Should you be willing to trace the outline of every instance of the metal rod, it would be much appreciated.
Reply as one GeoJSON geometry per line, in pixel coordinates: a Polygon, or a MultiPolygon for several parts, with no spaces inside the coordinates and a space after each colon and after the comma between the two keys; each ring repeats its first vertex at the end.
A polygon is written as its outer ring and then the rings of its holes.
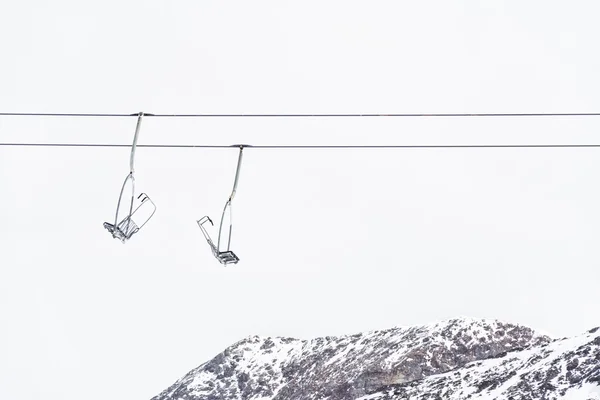
{"type": "Polygon", "coordinates": [[[143,115],[144,115],[142,111],[138,114],[138,118],[132,146],[130,157],[130,173],[133,174],[134,172],[134,164],[135,154],[137,143],[143,115]]]}
{"type": "Polygon", "coordinates": [[[244,146],[240,146],[240,148],[237,165],[236,172],[234,180],[234,183],[231,195],[230,194],[229,201],[231,202],[236,194],[239,177],[241,166],[244,146]]]}

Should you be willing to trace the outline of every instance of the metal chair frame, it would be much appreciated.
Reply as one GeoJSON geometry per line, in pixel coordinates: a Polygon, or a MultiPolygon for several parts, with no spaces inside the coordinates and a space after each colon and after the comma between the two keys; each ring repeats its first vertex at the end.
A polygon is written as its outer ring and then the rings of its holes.
{"type": "Polygon", "coordinates": [[[135,154],[142,118],[145,113],[139,112],[130,157],[130,172],[126,177],[123,184],[119,196],[115,216],[114,224],[106,222],[102,225],[112,234],[112,237],[121,240],[122,244],[128,240],[144,226],[152,217],[156,211],[156,206],[147,194],[141,193],[137,198],[141,202],[134,210],[135,194],[135,187],[134,166],[135,154]],[[119,222],[119,213],[124,192],[128,182],[131,182],[131,196],[128,215],[119,222]],[[148,217],[144,219],[142,223],[138,225],[132,218],[143,206],[148,207],[147,204],[153,209],[148,217]]]}
{"type": "Polygon", "coordinates": [[[236,254],[230,250],[233,220],[232,211],[232,201],[236,193],[241,167],[244,147],[248,147],[248,145],[235,145],[231,147],[239,147],[239,153],[233,187],[232,191],[223,209],[221,219],[219,226],[218,238],[216,247],[204,225],[206,222],[210,222],[214,226],[213,222],[209,216],[205,216],[198,220],[197,222],[215,257],[222,265],[235,264],[239,261],[239,259],[236,254]],[[227,237],[227,243],[226,250],[221,250],[221,240],[224,220],[227,210],[229,210],[229,231],[227,237]]]}

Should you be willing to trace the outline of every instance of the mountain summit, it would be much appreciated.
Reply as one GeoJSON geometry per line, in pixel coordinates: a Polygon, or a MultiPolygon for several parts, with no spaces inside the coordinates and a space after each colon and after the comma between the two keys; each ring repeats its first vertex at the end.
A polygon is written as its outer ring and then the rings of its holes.
{"type": "Polygon", "coordinates": [[[345,336],[301,340],[290,338],[253,336],[237,342],[211,360],[194,369],[152,400],[330,400],[470,399],[553,399],[600,400],[600,332],[597,328],[570,339],[552,339],[523,326],[496,321],[472,319],[453,319],[434,324],[414,327],[400,327],[345,336]]]}

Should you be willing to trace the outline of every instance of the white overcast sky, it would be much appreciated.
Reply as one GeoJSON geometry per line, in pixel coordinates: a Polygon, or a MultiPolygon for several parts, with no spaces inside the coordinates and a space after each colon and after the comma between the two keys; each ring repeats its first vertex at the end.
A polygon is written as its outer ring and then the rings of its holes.
{"type": "MultiPolygon", "coordinates": [[[[136,168],[138,189],[149,194],[159,207],[154,219],[125,246],[110,237],[101,224],[112,219],[120,185],[128,171],[128,149],[0,147],[0,398],[10,400],[148,399],[237,340],[252,334],[310,337],[425,323],[458,316],[499,318],[560,336],[576,334],[599,324],[600,149],[310,150],[247,150],[234,206],[235,220],[232,249],[242,258],[238,265],[223,269],[214,258],[194,221],[206,214],[217,220],[232,184],[237,150],[139,149],[136,168]]],[[[91,1],[5,1],[0,11],[0,112],[185,113],[365,113],[600,112],[598,1],[229,1],[91,1]]],[[[599,143],[600,117],[563,118],[162,119],[146,118],[142,126],[140,143],[249,144],[384,144],[599,143]]],[[[131,143],[136,119],[0,117],[0,141],[46,142],[131,143]]]]}

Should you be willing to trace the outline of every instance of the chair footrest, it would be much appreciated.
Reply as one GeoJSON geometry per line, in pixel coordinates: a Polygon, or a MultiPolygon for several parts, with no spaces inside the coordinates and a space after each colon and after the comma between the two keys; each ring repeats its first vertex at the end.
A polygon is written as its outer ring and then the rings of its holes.
{"type": "Polygon", "coordinates": [[[238,262],[239,258],[231,251],[227,251],[223,252],[219,252],[217,255],[218,260],[224,265],[233,263],[234,264],[238,262]]]}

